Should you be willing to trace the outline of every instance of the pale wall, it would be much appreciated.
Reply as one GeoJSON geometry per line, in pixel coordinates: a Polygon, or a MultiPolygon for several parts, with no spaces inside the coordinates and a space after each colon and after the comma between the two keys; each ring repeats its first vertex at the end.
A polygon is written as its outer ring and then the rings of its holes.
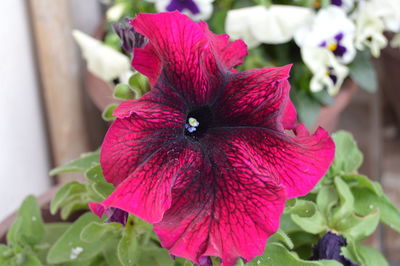
{"type": "MultiPolygon", "coordinates": [[[[35,64],[34,53],[26,5],[29,1],[23,0],[2,0],[1,4],[0,29],[0,90],[1,94],[0,101],[0,213],[0,221],[19,206],[23,198],[30,194],[38,195],[49,189],[51,178],[47,175],[50,167],[47,139],[43,114],[38,76],[35,64]]],[[[93,31],[100,18],[100,9],[96,0],[71,0],[71,6],[77,12],[73,12],[74,26],[86,31],[93,31]]]]}

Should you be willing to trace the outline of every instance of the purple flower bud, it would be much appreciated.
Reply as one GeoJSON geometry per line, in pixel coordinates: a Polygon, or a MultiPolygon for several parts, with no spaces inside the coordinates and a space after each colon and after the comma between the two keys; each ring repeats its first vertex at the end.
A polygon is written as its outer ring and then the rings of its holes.
{"type": "Polygon", "coordinates": [[[129,54],[133,53],[133,49],[136,48],[142,48],[147,42],[147,38],[143,35],[135,31],[134,27],[130,24],[130,20],[129,18],[125,18],[123,22],[113,24],[113,28],[114,32],[118,35],[121,40],[121,46],[125,52],[129,54]]]}
{"type": "Polygon", "coordinates": [[[114,222],[119,223],[125,226],[128,218],[128,213],[122,210],[117,208],[111,207],[106,211],[106,215],[109,217],[106,221],[107,223],[114,222]]]}
{"type": "Polygon", "coordinates": [[[322,260],[326,259],[331,260],[335,260],[341,263],[345,266],[356,266],[358,265],[353,263],[353,262],[341,255],[341,247],[346,246],[347,242],[345,238],[339,235],[333,234],[335,233],[328,232],[320,239],[317,245],[313,246],[313,256],[310,260],[322,260]]]}
{"type": "Polygon", "coordinates": [[[213,265],[212,262],[211,258],[208,256],[201,256],[199,259],[199,264],[195,264],[194,266],[211,266],[213,265]]]}

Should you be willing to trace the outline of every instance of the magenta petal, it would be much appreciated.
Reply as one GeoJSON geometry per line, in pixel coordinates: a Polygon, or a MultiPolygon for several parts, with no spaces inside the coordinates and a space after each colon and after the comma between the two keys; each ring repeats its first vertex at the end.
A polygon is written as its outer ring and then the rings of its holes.
{"type": "Polygon", "coordinates": [[[242,40],[230,41],[229,39],[229,35],[223,34],[218,35],[213,33],[208,29],[208,25],[204,22],[202,20],[199,24],[208,38],[213,50],[215,55],[223,65],[226,69],[230,69],[243,63],[245,57],[248,53],[246,44],[242,40]]]}
{"type": "Polygon", "coordinates": [[[161,103],[154,103],[147,95],[141,99],[123,102],[113,113],[118,117],[108,130],[102,145],[100,155],[100,160],[104,175],[106,180],[116,186],[120,183],[135,171],[137,167],[144,163],[157,151],[168,143],[180,137],[185,120],[184,114],[180,110],[166,106],[161,103]]]}
{"type": "MultiPolygon", "coordinates": [[[[154,229],[160,238],[163,246],[169,250],[171,254],[187,258],[199,264],[199,258],[203,256],[220,256],[225,266],[233,265],[239,257],[249,260],[263,253],[267,238],[279,228],[279,218],[283,210],[285,201],[285,192],[276,179],[270,177],[262,171],[262,166],[252,147],[242,141],[235,136],[223,133],[227,130],[221,130],[218,135],[213,131],[203,144],[206,148],[200,165],[192,170],[186,172],[185,176],[176,181],[172,191],[172,199],[171,208],[165,212],[163,220],[155,225],[154,229]]],[[[244,135],[249,131],[243,131],[244,135]]]]}
{"type": "Polygon", "coordinates": [[[222,95],[215,105],[216,111],[221,117],[220,123],[224,125],[249,125],[266,127],[272,129],[282,130],[286,127],[295,122],[295,112],[289,97],[290,84],[287,80],[289,75],[291,64],[283,67],[269,68],[264,68],[255,70],[251,70],[234,74],[232,78],[227,84],[222,95]]]}
{"type": "Polygon", "coordinates": [[[156,151],[150,156],[126,179],[116,188],[114,192],[101,203],[97,203],[100,207],[92,203],[92,210],[97,214],[102,214],[101,207],[106,210],[110,208],[117,208],[135,215],[150,223],[156,223],[161,220],[165,211],[171,207],[171,190],[177,178],[185,174],[187,168],[188,168],[197,161],[198,153],[191,146],[192,144],[183,139],[175,142],[168,142],[156,151]]]}

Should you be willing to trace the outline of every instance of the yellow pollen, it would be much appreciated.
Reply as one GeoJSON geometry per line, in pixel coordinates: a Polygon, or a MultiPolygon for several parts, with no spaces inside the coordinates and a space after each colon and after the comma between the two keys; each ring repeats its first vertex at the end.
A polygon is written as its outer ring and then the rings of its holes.
{"type": "Polygon", "coordinates": [[[316,0],[313,2],[313,6],[316,10],[317,9],[321,8],[321,0],[316,0]]]}
{"type": "Polygon", "coordinates": [[[199,122],[197,121],[198,120],[192,117],[191,116],[188,120],[189,125],[193,127],[195,127],[199,126],[199,122]]]}
{"type": "Polygon", "coordinates": [[[328,49],[333,52],[334,51],[337,49],[337,44],[336,43],[332,43],[328,45],[328,49]]]}

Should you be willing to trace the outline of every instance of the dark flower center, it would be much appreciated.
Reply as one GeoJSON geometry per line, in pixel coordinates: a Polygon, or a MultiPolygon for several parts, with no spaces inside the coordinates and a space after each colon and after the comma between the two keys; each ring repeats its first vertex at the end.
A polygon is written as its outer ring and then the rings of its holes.
{"type": "Polygon", "coordinates": [[[190,137],[194,139],[195,140],[199,140],[199,138],[203,137],[207,131],[212,125],[213,121],[213,114],[209,106],[202,106],[191,111],[187,116],[185,126],[185,135],[190,137]]]}

